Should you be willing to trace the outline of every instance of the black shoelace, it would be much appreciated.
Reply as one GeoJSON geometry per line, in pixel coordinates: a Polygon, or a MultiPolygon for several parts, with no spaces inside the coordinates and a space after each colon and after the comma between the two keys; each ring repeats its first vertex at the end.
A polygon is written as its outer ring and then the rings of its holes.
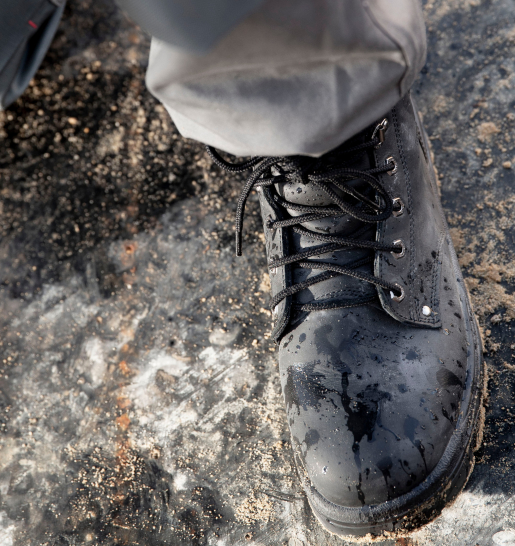
{"type": "MultiPolygon", "coordinates": [[[[224,159],[214,148],[207,146],[207,150],[214,163],[224,170],[235,173],[253,169],[242,190],[238,201],[235,221],[236,239],[236,255],[242,255],[242,229],[246,202],[253,188],[268,187],[274,203],[286,211],[294,211],[301,214],[282,220],[269,220],[265,227],[270,230],[287,227],[299,234],[321,242],[321,245],[271,261],[268,265],[270,270],[289,264],[294,264],[298,267],[324,271],[319,274],[281,290],[272,298],[270,306],[272,310],[284,299],[320,282],[339,275],[347,275],[390,291],[392,295],[401,293],[399,285],[390,283],[357,268],[374,261],[374,255],[363,258],[343,266],[329,263],[308,260],[308,258],[345,249],[366,249],[371,251],[402,252],[403,247],[360,238],[369,230],[371,225],[385,220],[393,214],[393,201],[375,175],[395,169],[394,163],[368,170],[359,170],[341,166],[342,162],[365,152],[381,143],[374,135],[370,141],[354,146],[342,146],[320,158],[294,157],[256,157],[242,163],[232,163],[224,159]],[[275,190],[275,184],[287,183],[300,178],[306,183],[315,185],[329,197],[333,206],[300,205],[285,200],[275,190]],[[349,215],[364,224],[349,236],[316,233],[301,224],[331,217],[339,217],[349,215]],[[374,191],[377,197],[375,201],[348,184],[357,180],[364,182],[374,191]],[[336,192],[335,187],[350,198],[346,201],[336,192]],[[327,164],[327,157],[332,158],[332,164],[327,164]]],[[[344,308],[367,304],[378,299],[376,295],[344,302],[296,304],[298,310],[309,311],[332,308],[344,308]]]]}

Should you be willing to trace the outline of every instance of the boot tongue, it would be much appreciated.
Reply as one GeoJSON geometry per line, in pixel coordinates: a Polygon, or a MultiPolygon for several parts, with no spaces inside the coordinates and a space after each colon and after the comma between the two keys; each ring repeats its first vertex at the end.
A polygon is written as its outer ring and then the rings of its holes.
{"type": "MultiPolygon", "coordinates": [[[[346,275],[340,275],[311,286],[295,295],[297,303],[304,304],[313,302],[324,303],[365,298],[377,293],[373,285],[346,275]]],[[[276,184],[276,191],[285,201],[297,205],[337,207],[330,197],[321,188],[298,175],[292,174],[299,172],[298,167],[303,165],[290,160],[282,168],[283,174],[291,172],[290,182],[276,184]]],[[[348,214],[340,216],[330,217],[303,223],[305,229],[314,233],[337,235],[345,237],[375,240],[376,224],[370,224],[366,232],[356,237],[355,232],[366,225],[348,214]]],[[[303,261],[314,261],[346,266],[370,256],[371,250],[342,248],[344,249],[315,256],[303,261]]],[[[303,252],[310,248],[324,245],[325,243],[303,234],[291,231],[291,253],[303,252]]],[[[359,170],[366,170],[371,168],[368,154],[364,153],[355,158],[337,161],[332,168],[343,167],[359,170]]],[[[295,285],[321,273],[321,269],[311,269],[292,266],[292,279],[295,285]]],[[[345,184],[374,201],[374,192],[369,185],[361,180],[354,180],[345,184]]],[[[356,200],[332,184],[330,188],[347,203],[357,206],[356,200]]],[[[355,270],[373,274],[373,262],[361,266],[355,270]]],[[[288,214],[293,217],[306,213],[288,209],[288,214]]],[[[302,162],[304,158],[296,160],[302,162]]]]}

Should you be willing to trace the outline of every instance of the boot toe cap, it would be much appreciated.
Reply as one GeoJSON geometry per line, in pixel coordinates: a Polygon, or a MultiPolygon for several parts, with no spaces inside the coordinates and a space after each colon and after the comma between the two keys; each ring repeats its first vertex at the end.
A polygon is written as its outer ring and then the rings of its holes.
{"type": "Polygon", "coordinates": [[[329,335],[325,332],[320,343],[321,330],[312,330],[304,327],[302,337],[316,349],[316,353],[309,362],[299,362],[293,351],[282,358],[281,373],[290,429],[297,458],[314,488],[327,500],[340,506],[355,507],[380,504],[408,493],[425,480],[440,461],[455,430],[459,415],[465,411],[462,402],[466,379],[467,342],[448,344],[448,336],[437,330],[420,331],[413,336],[406,337],[404,347],[390,341],[398,339],[389,334],[389,343],[376,343],[383,334],[375,332],[368,344],[366,335],[358,344],[354,338],[352,323],[333,329],[329,335]],[[439,356],[442,351],[446,353],[446,365],[439,356]],[[373,348],[382,345],[381,354],[373,348]]]}

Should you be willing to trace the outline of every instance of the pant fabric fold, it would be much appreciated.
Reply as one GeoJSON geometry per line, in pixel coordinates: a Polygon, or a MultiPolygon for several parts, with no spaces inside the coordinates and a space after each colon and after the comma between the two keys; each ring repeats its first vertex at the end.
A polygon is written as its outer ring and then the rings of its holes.
{"type": "MultiPolygon", "coordinates": [[[[225,33],[207,53],[199,54],[156,38],[152,39],[147,79],[148,88],[166,107],[181,134],[238,156],[260,155],[275,156],[300,154],[318,156],[335,147],[372,123],[393,107],[408,90],[425,62],[426,48],[425,26],[419,0],[267,0],[225,33]]],[[[195,31],[202,34],[203,30],[200,25],[195,31]]]]}

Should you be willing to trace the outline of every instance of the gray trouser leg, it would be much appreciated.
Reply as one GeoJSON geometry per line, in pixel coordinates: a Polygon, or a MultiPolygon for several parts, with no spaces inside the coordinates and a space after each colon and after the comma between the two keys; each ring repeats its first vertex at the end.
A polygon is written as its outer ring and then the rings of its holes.
{"type": "Polygon", "coordinates": [[[6,108],[22,94],[39,67],[44,57],[56,31],[64,9],[65,0],[0,0],[0,110],[6,108]]]}
{"type": "Polygon", "coordinates": [[[425,61],[425,29],[419,0],[266,0],[249,15],[234,26],[205,54],[191,53],[156,38],[152,41],[147,79],[149,90],[165,105],[181,134],[237,155],[282,155],[303,154],[317,156],[331,149],[372,123],[391,108],[408,90],[425,61]]]}

